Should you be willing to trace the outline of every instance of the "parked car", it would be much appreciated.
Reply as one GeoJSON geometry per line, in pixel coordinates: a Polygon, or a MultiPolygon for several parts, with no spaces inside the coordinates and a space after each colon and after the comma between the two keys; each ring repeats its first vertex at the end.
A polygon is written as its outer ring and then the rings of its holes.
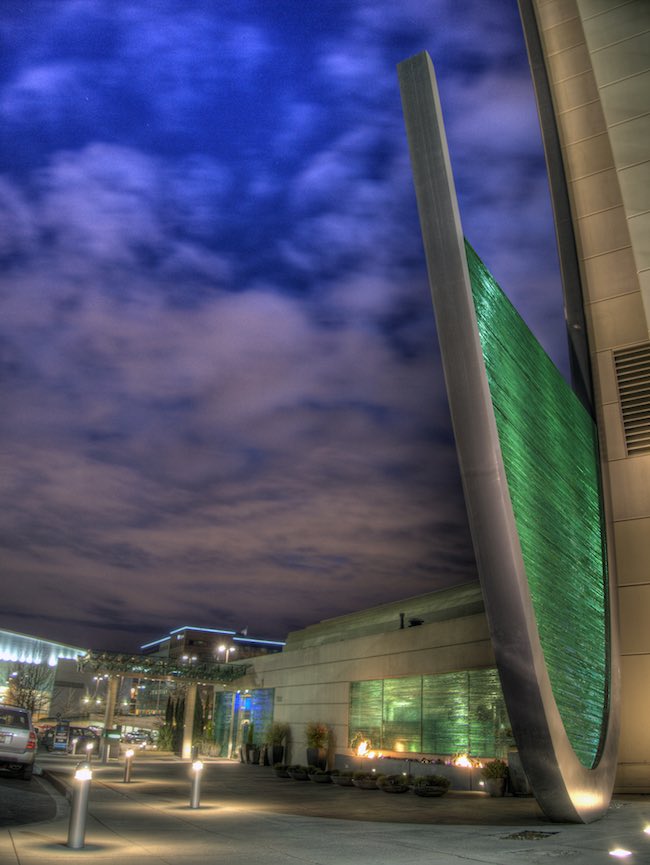
{"type": "Polygon", "coordinates": [[[138,729],[125,733],[122,738],[122,741],[140,749],[151,748],[155,743],[154,738],[149,730],[138,729]]]}
{"type": "Polygon", "coordinates": [[[25,780],[31,780],[37,745],[37,737],[32,724],[31,713],[26,709],[8,705],[0,704],[0,767],[25,780]]]}
{"type": "Polygon", "coordinates": [[[94,731],[89,728],[71,726],[70,731],[68,745],[68,753],[74,752],[78,754],[88,753],[88,750],[96,754],[99,750],[100,737],[94,731]],[[75,747],[75,739],[76,741],[76,750],[75,747]]]}
{"type": "Polygon", "coordinates": [[[58,728],[51,728],[45,732],[42,738],[42,743],[47,750],[51,751],[55,750],[55,738],[56,740],[56,749],[70,753],[82,754],[87,753],[89,744],[93,747],[90,750],[94,753],[98,752],[100,737],[92,730],[85,727],[70,726],[64,729],[60,724],[58,728]],[[65,736],[67,732],[67,741],[65,736]]]}

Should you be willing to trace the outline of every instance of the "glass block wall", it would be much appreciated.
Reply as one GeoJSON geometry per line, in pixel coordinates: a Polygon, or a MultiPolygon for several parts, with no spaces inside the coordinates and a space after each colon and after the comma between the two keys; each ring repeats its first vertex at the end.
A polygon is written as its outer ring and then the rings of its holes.
{"type": "Polygon", "coordinates": [[[461,752],[477,756],[503,756],[511,742],[508,719],[496,668],[489,668],[425,676],[354,682],[350,685],[349,744],[355,743],[359,733],[371,740],[375,749],[402,752],[414,752],[444,756],[461,752]]]}
{"type": "Polygon", "coordinates": [[[512,504],[541,643],[552,688],[569,739],[581,763],[590,769],[597,760],[607,702],[607,584],[595,424],[592,419],[470,246],[465,244],[482,348],[512,504]]]}
{"type": "Polygon", "coordinates": [[[274,695],[274,688],[258,689],[245,693],[220,692],[216,694],[214,718],[214,733],[215,743],[220,746],[220,755],[225,756],[228,752],[228,744],[232,723],[233,745],[235,745],[242,721],[250,721],[253,725],[255,744],[262,744],[265,738],[273,719],[274,695]]]}
{"type": "Polygon", "coordinates": [[[215,743],[220,747],[218,756],[227,756],[228,752],[228,742],[230,734],[230,726],[233,708],[233,702],[235,695],[231,692],[217,692],[215,701],[214,722],[214,735],[215,743]]]}

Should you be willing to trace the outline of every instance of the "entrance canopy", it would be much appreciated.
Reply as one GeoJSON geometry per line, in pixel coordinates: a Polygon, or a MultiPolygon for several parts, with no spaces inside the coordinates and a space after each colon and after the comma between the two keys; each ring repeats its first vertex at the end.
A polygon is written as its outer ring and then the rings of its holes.
{"type": "Polygon", "coordinates": [[[94,652],[90,651],[76,659],[80,670],[113,676],[127,676],[160,680],[207,684],[225,684],[243,676],[251,664],[223,664],[198,661],[192,662],[158,656],[125,654],[106,652],[94,652]]]}

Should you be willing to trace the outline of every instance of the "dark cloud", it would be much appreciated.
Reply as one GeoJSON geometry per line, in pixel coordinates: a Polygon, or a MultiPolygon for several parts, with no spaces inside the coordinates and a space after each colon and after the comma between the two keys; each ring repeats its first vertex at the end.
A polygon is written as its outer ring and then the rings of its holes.
{"type": "Polygon", "coordinates": [[[394,66],[408,55],[427,48],[436,63],[466,234],[560,362],[559,295],[540,139],[515,3],[446,0],[301,4],[177,2],[44,1],[2,7],[0,27],[9,50],[0,77],[0,378],[3,498],[2,535],[3,627],[96,647],[132,648],[178,624],[243,627],[275,639],[314,620],[472,579],[475,574],[438,356],[394,66]]]}

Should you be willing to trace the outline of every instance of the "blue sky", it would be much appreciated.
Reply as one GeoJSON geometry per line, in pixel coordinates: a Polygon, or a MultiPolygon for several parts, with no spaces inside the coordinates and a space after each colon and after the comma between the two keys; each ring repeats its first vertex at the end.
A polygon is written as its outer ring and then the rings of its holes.
{"type": "Polygon", "coordinates": [[[5,0],[0,11],[0,268],[1,458],[0,575],[4,588],[1,627],[97,648],[132,649],[180,624],[248,628],[251,634],[274,638],[323,618],[474,579],[475,572],[440,366],[400,104],[396,64],[425,49],[436,67],[463,222],[468,238],[556,362],[566,365],[553,229],[534,101],[515,0],[333,0],[317,3],[257,0],[5,0]]]}

